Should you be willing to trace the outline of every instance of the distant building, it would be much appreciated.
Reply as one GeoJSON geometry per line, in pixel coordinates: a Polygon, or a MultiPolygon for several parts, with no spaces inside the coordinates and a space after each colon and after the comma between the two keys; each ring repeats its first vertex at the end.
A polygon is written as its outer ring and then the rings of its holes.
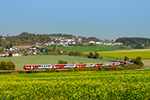
{"type": "Polygon", "coordinates": [[[10,55],[6,52],[0,52],[0,57],[5,57],[10,55]]]}
{"type": "Polygon", "coordinates": [[[36,46],[32,46],[31,45],[30,50],[36,50],[38,48],[36,46]]]}
{"type": "Polygon", "coordinates": [[[123,43],[121,42],[116,42],[115,45],[123,45],[123,43]]]}
{"type": "Polygon", "coordinates": [[[89,41],[89,43],[95,43],[95,41],[89,41]]]}
{"type": "Polygon", "coordinates": [[[90,44],[87,43],[83,43],[83,46],[88,46],[90,44]]]}
{"type": "Polygon", "coordinates": [[[96,42],[96,44],[104,44],[101,42],[96,42]]]}
{"type": "Polygon", "coordinates": [[[60,50],[60,53],[64,53],[64,51],[62,50],[60,50]]]}
{"type": "Polygon", "coordinates": [[[12,56],[15,57],[21,56],[22,55],[17,52],[14,52],[13,51],[12,56]]]}
{"type": "Polygon", "coordinates": [[[38,42],[36,43],[36,47],[40,47],[42,44],[38,42]]]}
{"type": "Polygon", "coordinates": [[[106,42],[108,43],[104,43],[104,45],[114,45],[114,43],[112,42],[106,42]]]}

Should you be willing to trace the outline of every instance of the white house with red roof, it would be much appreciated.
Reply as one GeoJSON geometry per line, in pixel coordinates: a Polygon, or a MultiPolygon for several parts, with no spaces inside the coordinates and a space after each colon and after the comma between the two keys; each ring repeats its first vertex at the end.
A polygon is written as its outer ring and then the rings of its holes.
{"type": "Polygon", "coordinates": [[[17,52],[13,52],[12,55],[14,57],[22,56],[17,52]]]}

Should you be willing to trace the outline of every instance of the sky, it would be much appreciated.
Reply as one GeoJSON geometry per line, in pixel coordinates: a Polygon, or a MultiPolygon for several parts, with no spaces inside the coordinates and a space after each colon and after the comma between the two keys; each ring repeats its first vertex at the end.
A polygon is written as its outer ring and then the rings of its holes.
{"type": "Polygon", "coordinates": [[[150,38],[150,0],[0,0],[0,35],[5,36],[8,34],[12,36],[21,34],[22,32],[26,32],[38,34],[50,34],[54,33],[71,34],[77,36],[92,37],[96,37],[102,40],[108,39],[109,40],[115,40],[120,37],[139,37],[150,38]]]}

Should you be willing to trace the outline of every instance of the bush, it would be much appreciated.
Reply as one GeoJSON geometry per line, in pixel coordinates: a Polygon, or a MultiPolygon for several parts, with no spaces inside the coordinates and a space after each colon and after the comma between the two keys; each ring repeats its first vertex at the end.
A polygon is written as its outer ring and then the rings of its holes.
{"type": "Polygon", "coordinates": [[[76,70],[74,68],[70,68],[70,71],[73,72],[76,70]]]}
{"type": "Polygon", "coordinates": [[[19,74],[19,72],[17,71],[15,71],[14,74],[19,74]]]}
{"type": "Polygon", "coordinates": [[[99,68],[97,67],[95,67],[95,71],[99,71],[99,68]]]}
{"type": "Polygon", "coordinates": [[[111,69],[114,70],[118,70],[118,66],[111,66],[111,69]]]}
{"type": "Polygon", "coordinates": [[[139,69],[143,68],[139,65],[135,64],[127,64],[129,65],[124,65],[123,68],[126,69],[139,69]]]}
{"type": "Polygon", "coordinates": [[[92,68],[88,67],[84,68],[85,71],[92,71],[92,68]]]}
{"type": "Polygon", "coordinates": [[[60,60],[59,59],[58,64],[67,64],[67,61],[60,60]]]}
{"type": "Polygon", "coordinates": [[[129,58],[126,56],[125,55],[124,61],[129,61],[129,58]]]}
{"type": "Polygon", "coordinates": [[[124,70],[124,67],[120,66],[119,65],[118,70],[124,70]]]}
{"type": "Polygon", "coordinates": [[[56,69],[54,68],[48,68],[44,70],[46,71],[44,72],[56,72],[56,69]]]}
{"type": "Polygon", "coordinates": [[[141,61],[141,57],[137,57],[134,62],[136,64],[142,66],[144,66],[143,62],[141,61]]]}
{"type": "Polygon", "coordinates": [[[101,68],[101,71],[105,71],[104,68],[101,68]]]}
{"type": "Polygon", "coordinates": [[[7,61],[5,60],[1,62],[0,65],[0,69],[3,70],[14,70],[15,68],[15,66],[13,62],[11,61],[7,61]]]}
{"type": "Polygon", "coordinates": [[[84,71],[84,68],[80,67],[78,67],[74,70],[79,71],[84,71]]]}

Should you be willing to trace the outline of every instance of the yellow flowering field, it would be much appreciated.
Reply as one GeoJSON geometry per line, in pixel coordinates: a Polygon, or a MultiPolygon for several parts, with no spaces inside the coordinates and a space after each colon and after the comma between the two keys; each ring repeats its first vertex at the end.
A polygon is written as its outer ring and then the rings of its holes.
{"type": "Polygon", "coordinates": [[[39,99],[46,100],[72,100],[70,99],[77,100],[109,100],[132,100],[136,99],[141,100],[149,100],[150,98],[150,70],[129,70],[127,71],[87,71],[75,72],[53,73],[41,73],[19,74],[14,74],[0,75],[0,98],[1,100],[5,99],[10,100],[14,99],[15,100],[41,100],[39,99]]]}

